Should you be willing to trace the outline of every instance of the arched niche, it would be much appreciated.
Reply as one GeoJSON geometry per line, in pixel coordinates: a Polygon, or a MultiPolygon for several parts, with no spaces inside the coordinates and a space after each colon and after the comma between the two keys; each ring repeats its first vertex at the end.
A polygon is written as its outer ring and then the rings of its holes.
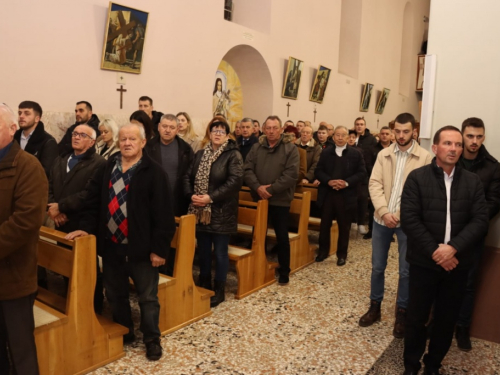
{"type": "Polygon", "coordinates": [[[239,78],[243,95],[243,117],[250,117],[256,119],[261,123],[268,116],[272,114],[273,102],[273,91],[272,78],[268,66],[260,52],[251,46],[247,45],[239,45],[232,48],[224,55],[222,59],[230,64],[236,72],[239,78]]]}

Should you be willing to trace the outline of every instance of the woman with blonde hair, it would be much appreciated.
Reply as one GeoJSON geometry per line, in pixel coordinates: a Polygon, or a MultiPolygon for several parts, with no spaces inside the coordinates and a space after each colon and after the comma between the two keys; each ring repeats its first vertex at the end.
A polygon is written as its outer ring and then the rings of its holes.
{"type": "Polygon", "coordinates": [[[107,160],[110,156],[118,152],[119,148],[117,147],[118,131],[119,131],[118,126],[115,121],[111,118],[106,118],[101,121],[98,128],[101,133],[99,140],[96,144],[96,152],[107,160]]]}
{"type": "Polygon", "coordinates": [[[194,130],[192,122],[190,116],[185,112],[179,112],[176,116],[179,121],[178,130],[178,136],[190,145],[194,153],[201,149],[200,141],[195,131],[194,130]]]}

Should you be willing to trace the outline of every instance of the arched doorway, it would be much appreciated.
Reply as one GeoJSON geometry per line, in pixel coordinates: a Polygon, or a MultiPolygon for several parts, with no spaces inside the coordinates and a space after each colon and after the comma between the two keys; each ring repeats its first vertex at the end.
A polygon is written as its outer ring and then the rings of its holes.
{"type": "MultiPolygon", "coordinates": [[[[271,75],[268,66],[260,52],[251,46],[247,45],[239,45],[230,49],[221,60],[232,67],[238,78],[241,86],[241,103],[236,103],[241,105],[241,111],[237,111],[244,117],[249,117],[257,120],[261,123],[268,115],[272,114],[273,102],[273,88],[271,75]]],[[[216,84],[217,74],[212,89],[214,89],[216,84]]]]}

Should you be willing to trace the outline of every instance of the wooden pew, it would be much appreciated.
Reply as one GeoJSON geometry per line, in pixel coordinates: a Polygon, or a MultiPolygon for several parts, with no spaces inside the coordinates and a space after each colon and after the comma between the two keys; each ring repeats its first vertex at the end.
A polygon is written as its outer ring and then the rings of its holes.
{"type": "Polygon", "coordinates": [[[172,247],[176,248],[176,253],[174,269],[172,277],[160,274],[159,288],[158,293],[160,308],[160,330],[163,335],[170,333],[212,314],[210,307],[210,297],[214,295],[214,292],[195,285],[192,271],[195,248],[196,232],[195,234],[196,220],[194,215],[186,215],[179,218],[176,217],[177,229],[171,244],[172,247]]]}
{"type": "Polygon", "coordinates": [[[34,308],[35,322],[35,336],[40,374],[50,374],[65,375],[86,373],[124,356],[122,336],[127,333],[128,329],[101,316],[96,316],[93,305],[94,292],[96,280],[96,245],[94,236],[79,237],[73,241],[64,240],[65,233],[42,226],[38,246],[38,264],[69,279],[66,299],[40,287],[34,308]],[[58,245],[65,244],[68,248],[58,245]]]}
{"type": "Polygon", "coordinates": [[[235,297],[239,299],[243,298],[275,282],[275,269],[279,265],[274,262],[268,262],[265,251],[265,242],[267,227],[268,200],[260,200],[256,203],[251,201],[239,201],[238,218],[238,224],[253,227],[252,245],[250,250],[245,248],[232,245],[229,246],[229,260],[235,263],[238,281],[238,289],[235,297]]]}
{"type": "MultiPolygon", "coordinates": [[[[332,221],[331,231],[330,250],[329,255],[335,254],[337,250],[338,236],[338,226],[336,220],[332,221]]],[[[316,202],[318,195],[318,187],[313,184],[303,184],[302,186],[297,188],[297,192],[302,192],[309,191],[311,194],[311,202],[316,202]]],[[[320,228],[321,219],[320,218],[309,216],[309,229],[319,232],[320,228]]]]}
{"type": "MultiPolygon", "coordinates": [[[[310,208],[311,192],[305,192],[302,194],[295,193],[290,206],[290,213],[297,225],[298,229],[298,233],[289,232],[290,246],[290,263],[291,273],[295,272],[308,265],[314,262],[315,254],[315,249],[310,247],[308,235],[308,224],[310,208]]],[[[238,232],[245,234],[252,234],[252,227],[248,225],[238,224],[238,232]]],[[[240,200],[247,200],[251,197],[248,187],[243,187],[239,194],[240,200]]],[[[275,241],[276,237],[274,229],[268,229],[267,233],[267,237],[275,241]]]]}

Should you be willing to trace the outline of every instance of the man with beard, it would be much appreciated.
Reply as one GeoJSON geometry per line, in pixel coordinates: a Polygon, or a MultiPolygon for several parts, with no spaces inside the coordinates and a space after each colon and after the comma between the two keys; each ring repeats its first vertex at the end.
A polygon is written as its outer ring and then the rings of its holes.
{"type": "MultiPolygon", "coordinates": [[[[487,204],[489,209],[489,217],[490,221],[499,211],[500,207],[500,165],[496,159],[489,154],[483,143],[485,139],[485,129],[484,122],[478,118],[468,118],[463,122],[462,127],[464,150],[458,164],[465,169],[478,175],[483,185],[487,204]]],[[[468,351],[472,349],[469,332],[474,304],[474,295],[479,264],[484,247],[484,240],[478,248],[474,265],[469,272],[466,290],[456,328],[456,337],[458,348],[464,351],[468,351]]]]}
{"type": "Polygon", "coordinates": [[[92,111],[92,106],[89,102],[85,101],[80,101],[76,103],[75,114],[76,122],[68,128],[64,136],[58,144],[58,148],[59,156],[65,156],[73,151],[72,144],[72,136],[73,132],[78,125],[82,124],[86,124],[95,130],[97,138],[100,136],[100,132],[98,128],[100,123],[99,119],[92,111]]]}
{"type": "Polygon", "coordinates": [[[360,318],[359,323],[360,327],[368,327],[381,319],[381,305],[384,295],[385,270],[387,265],[388,255],[393,235],[396,234],[398,241],[399,263],[399,284],[397,298],[397,311],[393,334],[397,338],[404,338],[404,326],[409,296],[408,284],[409,276],[409,265],[406,260],[407,238],[400,225],[400,209],[402,189],[409,173],[413,170],[430,163],[432,159],[431,155],[416,142],[412,138],[415,127],[415,120],[412,114],[404,113],[397,116],[394,129],[396,134],[397,142],[379,152],[369,182],[370,195],[375,209],[372,245],[372,263],[370,305],[368,312],[360,318]]]}
{"type": "Polygon", "coordinates": [[[57,143],[52,135],[51,135],[44,130],[44,124],[40,121],[42,114],[42,108],[38,103],[31,101],[24,101],[19,104],[18,115],[18,121],[20,129],[16,131],[14,138],[20,145],[23,150],[33,155],[39,160],[43,167],[48,178],[52,166],[55,159],[58,155],[57,143]]]}

